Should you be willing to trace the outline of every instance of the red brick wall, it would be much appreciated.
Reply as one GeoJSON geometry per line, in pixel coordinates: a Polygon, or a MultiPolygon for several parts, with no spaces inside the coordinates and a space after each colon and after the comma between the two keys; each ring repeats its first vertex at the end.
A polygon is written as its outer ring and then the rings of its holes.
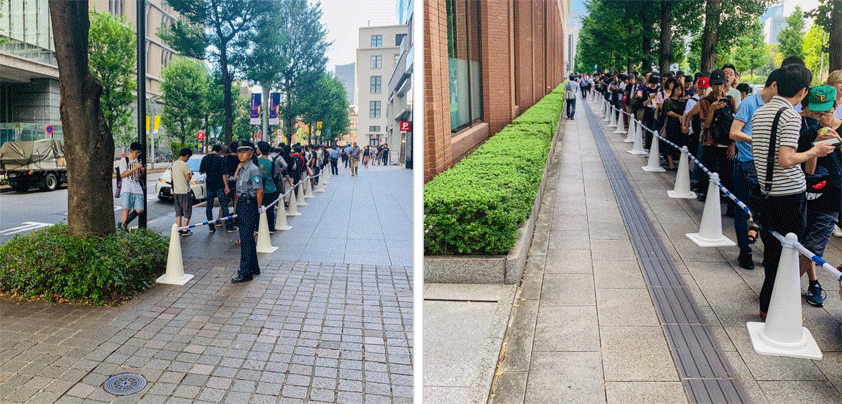
{"type": "Polygon", "coordinates": [[[424,130],[423,134],[424,150],[424,178],[425,182],[429,181],[437,174],[452,166],[449,102],[447,31],[447,23],[446,4],[444,0],[424,0],[424,104],[424,130]]]}
{"type": "MultiPolygon", "coordinates": [[[[516,117],[516,111],[523,112],[539,100],[563,80],[564,70],[564,50],[567,39],[566,18],[567,0],[474,0],[480,2],[480,17],[483,106],[483,119],[488,125],[488,134],[495,134],[516,117]]],[[[450,131],[446,0],[424,0],[424,75],[424,181],[427,182],[454,164],[459,157],[453,153],[453,138],[450,131]]],[[[456,137],[460,142],[459,150],[463,149],[466,138],[478,145],[485,140],[485,136],[458,136],[478,131],[476,127],[463,130],[456,137]]]]}

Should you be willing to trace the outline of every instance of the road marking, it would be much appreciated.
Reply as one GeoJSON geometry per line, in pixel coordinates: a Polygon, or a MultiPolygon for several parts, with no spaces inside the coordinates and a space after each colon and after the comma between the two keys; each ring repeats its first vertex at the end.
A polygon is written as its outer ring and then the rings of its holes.
{"type": "Polygon", "coordinates": [[[28,222],[22,222],[24,225],[2,231],[0,231],[0,235],[6,236],[18,233],[52,226],[54,224],[50,223],[28,222]]]}

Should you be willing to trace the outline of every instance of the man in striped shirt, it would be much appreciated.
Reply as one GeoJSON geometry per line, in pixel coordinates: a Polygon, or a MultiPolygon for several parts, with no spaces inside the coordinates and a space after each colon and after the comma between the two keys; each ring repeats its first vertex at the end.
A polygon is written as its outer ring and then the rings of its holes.
{"type": "Polygon", "coordinates": [[[783,235],[791,232],[802,239],[805,226],[805,196],[806,182],[800,164],[827,155],[833,151],[834,147],[828,144],[819,144],[804,152],[796,153],[801,125],[801,117],[792,107],[804,99],[813,76],[806,67],[799,65],[788,65],[773,73],[777,78],[778,95],[772,97],[770,101],[758,109],[751,121],[753,129],[752,140],[752,151],[760,188],[764,194],[768,195],[763,206],[754,206],[753,209],[761,209],[761,224],[765,231],[761,232],[764,244],[765,277],[760,296],[760,315],[765,318],[769,304],[782,248],[781,243],[767,232],[774,229],[783,235]],[[766,188],[767,162],[773,119],[780,109],[782,110],[777,127],[775,146],[773,153],[772,179],[770,190],[766,188]]]}

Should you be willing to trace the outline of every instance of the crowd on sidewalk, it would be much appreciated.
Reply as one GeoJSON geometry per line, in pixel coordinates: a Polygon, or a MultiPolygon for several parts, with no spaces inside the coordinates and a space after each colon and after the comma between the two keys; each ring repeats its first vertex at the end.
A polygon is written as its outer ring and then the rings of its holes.
{"type": "MultiPolygon", "coordinates": [[[[708,74],[676,72],[639,72],[581,74],[571,75],[565,90],[566,100],[573,93],[573,102],[568,101],[567,118],[574,119],[576,93],[583,98],[601,97],[615,109],[627,112],[617,125],[628,125],[630,116],[679,147],[685,146],[707,169],[718,174],[722,185],[751,208],[751,216],[726,197],[722,199],[728,204],[726,215],[733,218],[739,251],[738,265],[747,270],[754,269],[751,245],[760,239],[763,244],[765,277],[760,296],[760,317],[766,317],[782,246],[768,231],[775,230],[782,234],[794,233],[805,247],[821,257],[831,236],[842,237],[842,230],[838,226],[842,200],[842,70],[831,71],[823,85],[812,87],[813,74],[799,57],[789,57],[769,75],[762,89],[756,92],[747,83],[740,83],[740,74],[733,65],[726,64],[708,74]]],[[[807,274],[809,282],[805,300],[812,306],[823,307],[824,292],[816,276],[815,263],[802,256],[800,264],[801,275],[807,274]]],[[[710,176],[696,164],[690,170],[691,184],[701,202],[706,200],[710,176]]],[[[662,142],[659,147],[666,170],[676,171],[679,150],[662,142]]],[[[645,149],[649,150],[654,135],[645,131],[645,149]]]]}

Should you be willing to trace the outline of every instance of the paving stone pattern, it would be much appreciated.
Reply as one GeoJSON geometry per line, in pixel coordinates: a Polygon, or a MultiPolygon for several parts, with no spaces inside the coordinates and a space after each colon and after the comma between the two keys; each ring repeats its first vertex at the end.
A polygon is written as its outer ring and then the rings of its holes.
{"type": "MultiPolygon", "coordinates": [[[[208,248],[208,257],[199,258],[185,253],[185,271],[197,276],[185,286],[158,285],[119,308],[0,300],[0,402],[63,403],[406,403],[412,402],[412,267],[289,261],[280,249],[271,255],[260,255],[261,273],[252,282],[236,285],[229,283],[239,263],[233,247],[208,248]],[[123,372],[141,373],[150,383],[139,393],[126,396],[112,396],[101,387],[108,377],[123,372]]],[[[348,205],[325,211],[325,216],[348,214],[348,205]]],[[[215,245],[198,234],[189,242],[215,245]]],[[[381,233],[398,232],[389,228],[381,233]]]]}

